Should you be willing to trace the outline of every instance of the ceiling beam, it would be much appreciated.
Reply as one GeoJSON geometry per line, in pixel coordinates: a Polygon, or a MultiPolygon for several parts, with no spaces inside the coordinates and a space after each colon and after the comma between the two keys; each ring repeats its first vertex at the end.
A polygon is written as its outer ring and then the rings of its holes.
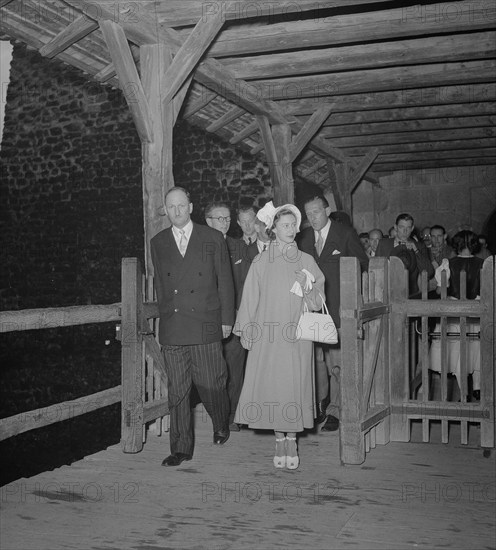
{"type": "Polygon", "coordinates": [[[175,95],[214,39],[223,25],[224,19],[221,9],[207,17],[200,18],[194,29],[190,33],[188,37],[176,54],[166,74],[167,89],[163,98],[164,103],[168,103],[175,95]]]}
{"type": "Polygon", "coordinates": [[[215,132],[221,128],[232,122],[241,116],[245,113],[244,109],[237,106],[233,107],[206,128],[210,132],[215,132]]]}
{"type": "Polygon", "coordinates": [[[125,33],[121,26],[109,20],[104,20],[99,23],[118,76],[121,89],[130,109],[136,128],[141,140],[147,142],[153,142],[152,124],[148,102],[146,98],[140,78],[126,38],[125,33]]]}
{"type": "Polygon", "coordinates": [[[492,127],[496,126],[496,114],[490,116],[475,116],[434,118],[423,120],[415,120],[373,123],[365,123],[340,126],[331,126],[323,128],[321,133],[321,137],[333,139],[339,137],[371,135],[402,132],[468,128],[473,128],[492,127]]]}
{"type": "Polygon", "coordinates": [[[325,46],[387,40],[417,36],[421,37],[451,33],[471,32],[488,29],[488,21],[494,22],[496,15],[496,5],[492,3],[459,1],[449,3],[451,17],[446,15],[446,3],[431,4],[427,7],[420,5],[383,10],[369,11],[318,18],[318,12],[316,18],[253,27],[249,26],[242,28],[233,27],[224,31],[213,44],[207,55],[214,58],[257,54],[288,50],[307,49],[325,46]]]}
{"type": "Polygon", "coordinates": [[[222,58],[221,63],[237,77],[247,80],[296,76],[343,71],[407,65],[420,65],[424,63],[445,62],[493,58],[495,54],[496,32],[483,32],[464,35],[439,36],[370,44],[362,44],[350,46],[287,52],[239,58],[222,58]]]}
{"type": "Polygon", "coordinates": [[[319,106],[315,112],[304,124],[298,134],[293,137],[290,149],[290,162],[292,162],[296,159],[318,131],[330,114],[333,108],[332,104],[325,104],[319,106]]]}
{"type": "Polygon", "coordinates": [[[314,97],[362,92],[377,92],[397,89],[416,88],[423,86],[440,86],[470,84],[489,82],[495,80],[496,68],[496,59],[461,62],[442,63],[363,70],[321,75],[307,75],[307,77],[271,79],[248,82],[252,94],[267,100],[290,99],[299,99],[307,97],[314,97]]]}
{"type": "MultiPolygon", "coordinates": [[[[408,107],[384,109],[369,111],[338,113],[333,112],[330,116],[324,123],[324,127],[352,125],[399,121],[403,120],[408,121],[417,121],[435,119],[444,119],[450,117],[464,117],[485,116],[494,115],[496,112],[496,104],[493,102],[468,103],[457,103],[446,105],[437,105],[421,107],[408,107]]],[[[301,120],[307,120],[307,115],[301,120]]]]}
{"type": "Polygon", "coordinates": [[[375,172],[389,172],[411,170],[420,171],[452,167],[454,168],[466,166],[475,166],[496,165],[496,157],[480,158],[463,158],[463,156],[457,159],[443,159],[428,161],[427,160],[416,162],[406,162],[383,164],[377,162],[374,166],[375,172]]]}
{"type": "Polygon", "coordinates": [[[379,146],[387,144],[410,143],[423,142],[425,143],[430,142],[469,139],[475,139],[494,138],[496,135],[496,128],[486,127],[484,128],[477,128],[446,130],[418,131],[383,134],[338,138],[332,138],[332,144],[337,147],[372,146],[379,146]]]}
{"type": "Polygon", "coordinates": [[[52,58],[62,52],[87,35],[95,30],[99,27],[98,23],[92,19],[82,15],[75,20],[57,35],[49,42],[39,50],[41,55],[48,58],[52,58]]]}
{"type": "MultiPolygon", "coordinates": [[[[193,25],[202,17],[206,17],[210,14],[220,10],[226,20],[235,21],[241,21],[264,16],[273,17],[280,15],[287,16],[292,13],[296,15],[325,10],[338,9],[344,6],[349,6],[383,2],[387,0],[348,0],[344,1],[328,0],[317,1],[313,0],[283,0],[260,2],[250,2],[246,0],[215,2],[208,0],[167,0],[167,2],[155,2],[155,11],[161,25],[173,27],[193,25]]],[[[129,4],[128,0],[115,0],[119,2],[129,4]]]]}
{"type": "Polygon", "coordinates": [[[457,103],[492,102],[496,101],[496,77],[485,83],[474,83],[450,85],[428,85],[424,87],[404,88],[397,90],[367,92],[361,93],[352,93],[344,95],[338,94],[325,94],[317,98],[307,98],[276,101],[277,105],[288,114],[299,115],[311,115],[315,110],[316,102],[331,102],[335,103],[332,117],[339,112],[363,112],[371,110],[410,107],[417,107],[453,104],[457,103]]]}
{"type": "MultiPolygon", "coordinates": [[[[433,152],[437,152],[441,153],[445,151],[452,151],[459,156],[461,151],[466,151],[470,154],[470,150],[482,150],[494,147],[495,143],[494,137],[485,139],[464,139],[445,141],[436,141],[428,142],[408,143],[377,145],[379,151],[379,155],[412,153],[433,152]]],[[[365,155],[370,147],[357,146],[344,149],[349,157],[365,155]]]]}

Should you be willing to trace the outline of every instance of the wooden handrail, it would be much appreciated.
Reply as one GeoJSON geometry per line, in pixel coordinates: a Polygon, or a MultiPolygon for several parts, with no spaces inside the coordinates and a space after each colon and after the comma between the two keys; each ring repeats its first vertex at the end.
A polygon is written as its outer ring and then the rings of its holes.
{"type": "Polygon", "coordinates": [[[0,333],[30,330],[43,329],[95,323],[103,323],[121,320],[121,303],[105,305],[72,306],[40,309],[29,309],[10,311],[4,311],[0,312],[0,333]]]}
{"type": "Polygon", "coordinates": [[[31,411],[21,413],[0,420],[0,441],[30,430],[46,426],[84,414],[121,401],[121,385],[73,400],[63,402],[31,411]]]}

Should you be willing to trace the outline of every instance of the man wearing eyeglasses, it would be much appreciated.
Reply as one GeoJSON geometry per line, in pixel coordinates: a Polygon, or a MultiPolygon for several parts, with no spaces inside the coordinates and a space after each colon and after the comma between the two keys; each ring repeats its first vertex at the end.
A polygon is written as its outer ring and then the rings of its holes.
{"type": "Polygon", "coordinates": [[[162,347],[168,379],[168,396],[170,412],[170,454],[161,464],[165,466],[179,466],[183,461],[192,459],[194,443],[193,423],[191,418],[190,397],[193,383],[213,423],[213,443],[223,445],[229,438],[229,403],[226,388],[228,373],[222,350],[221,340],[230,334],[234,320],[234,286],[225,242],[218,232],[190,221],[193,207],[188,191],[180,187],[172,187],[165,196],[166,213],[172,226],[160,232],[151,239],[151,253],[154,269],[160,319],[159,340],[162,347]]]}
{"type": "MultiPolygon", "coordinates": [[[[206,223],[210,227],[222,233],[226,241],[230,259],[234,282],[236,310],[239,306],[244,283],[254,255],[249,247],[243,239],[235,239],[227,235],[230,227],[231,220],[230,207],[224,202],[213,202],[208,204],[205,210],[206,223]]],[[[232,333],[223,340],[223,348],[228,370],[228,377],[227,390],[230,402],[230,409],[229,424],[230,431],[239,431],[239,426],[233,422],[243,383],[246,358],[246,351],[241,345],[239,337],[232,333]]]]}

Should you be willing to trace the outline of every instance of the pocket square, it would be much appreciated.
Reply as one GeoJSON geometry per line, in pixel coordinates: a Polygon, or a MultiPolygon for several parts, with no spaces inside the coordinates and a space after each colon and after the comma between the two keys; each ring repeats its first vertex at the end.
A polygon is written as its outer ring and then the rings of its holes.
{"type": "Polygon", "coordinates": [[[336,249],[332,252],[332,255],[336,255],[340,254],[340,251],[336,249]]]}
{"type": "Polygon", "coordinates": [[[242,261],[242,259],[240,259],[236,261],[235,264],[236,265],[240,264],[242,261]]]}

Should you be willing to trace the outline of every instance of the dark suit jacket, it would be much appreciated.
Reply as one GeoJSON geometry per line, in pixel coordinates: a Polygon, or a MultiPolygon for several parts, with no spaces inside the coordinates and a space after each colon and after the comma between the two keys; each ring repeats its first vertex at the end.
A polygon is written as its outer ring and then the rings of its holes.
{"type": "Polygon", "coordinates": [[[151,239],[151,252],[155,273],[155,280],[160,316],[159,340],[161,344],[181,345],[205,344],[223,340],[222,325],[234,325],[234,288],[228,252],[224,237],[220,232],[209,227],[193,223],[193,229],[184,258],[180,254],[171,228],[165,229],[151,239]]]}
{"type": "Polygon", "coordinates": [[[250,247],[245,242],[243,239],[235,239],[229,236],[226,236],[226,243],[228,248],[233,276],[235,292],[235,299],[236,309],[239,309],[244,283],[253,258],[254,257],[250,247]]]}
{"type": "Polygon", "coordinates": [[[317,255],[315,247],[315,234],[313,228],[309,227],[301,232],[298,241],[299,248],[303,251],[313,256],[325,277],[325,284],[326,302],[330,313],[337,327],[340,327],[340,317],[339,313],[340,303],[340,258],[349,256],[358,258],[362,271],[368,269],[368,264],[369,260],[355,230],[352,228],[335,221],[331,221],[331,225],[320,257],[317,255]],[[339,251],[339,253],[333,254],[334,251],[339,251]]]}
{"type": "Polygon", "coordinates": [[[430,259],[427,247],[421,242],[414,241],[419,252],[415,253],[413,250],[409,250],[404,246],[400,246],[394,247],[394,243],[395,239],[391,238],[382,238],[379,242],[376,252],[376,257],[384,257],[389,258],[393,256],[399,257],[403,262],[409,274],[409,295],[414,296],[419,292],[418,283],[418,276],[423,270],[427,270],[428,278],[434,277],[434,269],[430,259]]]}

